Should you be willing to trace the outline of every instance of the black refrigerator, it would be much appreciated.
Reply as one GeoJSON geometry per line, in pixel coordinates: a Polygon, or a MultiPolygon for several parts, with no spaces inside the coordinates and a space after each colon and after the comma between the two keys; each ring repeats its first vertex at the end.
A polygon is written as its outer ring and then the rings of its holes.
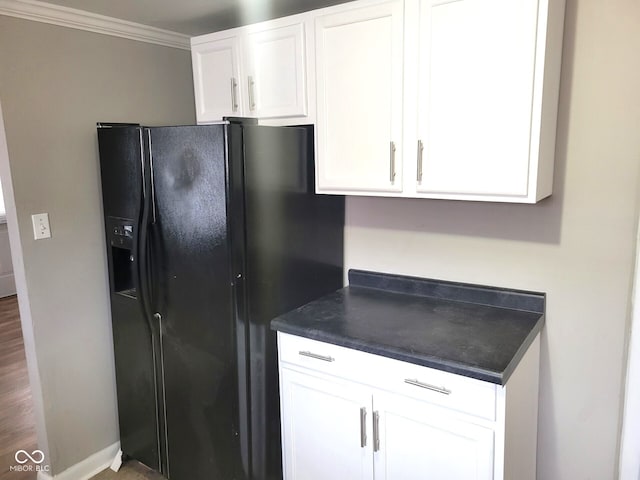
{"type": "Polygon", "coordinates": [[[313,127],[266,127],[237,118],[216,125],[198,126],[145,127],[133,124],[97,124],[108,263],[121,448],[124,457],[138,460],[173,480],[278,479],[282,477],[276,339],[268,324],[272,318],[343,286],[344,197],[314,195],[313,127]]]}

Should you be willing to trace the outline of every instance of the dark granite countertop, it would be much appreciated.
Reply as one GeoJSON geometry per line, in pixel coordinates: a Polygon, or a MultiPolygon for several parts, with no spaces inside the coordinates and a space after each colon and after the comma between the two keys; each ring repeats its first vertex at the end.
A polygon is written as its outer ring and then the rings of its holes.
{"type": "Polygon", "coordinates": [[[450,372],[498,384],[504,385],[522,357],[543,326],[544,320],[545,294],[355,270],[349,270],[349,286],[305,305],[274,319],[271,324],[272,329],[450,372]]]}

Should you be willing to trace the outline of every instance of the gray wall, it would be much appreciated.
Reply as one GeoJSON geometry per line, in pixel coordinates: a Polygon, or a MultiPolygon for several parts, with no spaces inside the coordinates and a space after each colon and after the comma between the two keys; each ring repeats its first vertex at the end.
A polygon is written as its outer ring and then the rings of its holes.
{"type": "Polygon", "coordinates": [[[613,479],[616,468],[631,281],[633,267],[639,191],[640,138],[640,3],[634,0],[567,0],[567,8],[554,192],[552,197],[534,206],[419,200],[348,198],[347,207],[346,257],[348,266],[436,278],[548,292],[547,321],[542,338],[538,451],[538,478],[546,480],[585,479],[613,479]]]}
{"type": "Polygon", "coordinates": [[[118,440],[115,392],[107,284],[95,125],[97,121],[136,122],[151,124],[191,123],[195,122],[194,103],[189,52],[54,26],[0,16],[0,100],[3,110],[29,303],[23,323],[32,328],[35,354],[30,357],[31,379],[37,366],[41,383],[41,403],[44,415],[38,415],[40,441],[48,444],[49,461],[54,475],[118,440]],[[29,215],[48,211],[53,238],[35,242],[29,215]]]}

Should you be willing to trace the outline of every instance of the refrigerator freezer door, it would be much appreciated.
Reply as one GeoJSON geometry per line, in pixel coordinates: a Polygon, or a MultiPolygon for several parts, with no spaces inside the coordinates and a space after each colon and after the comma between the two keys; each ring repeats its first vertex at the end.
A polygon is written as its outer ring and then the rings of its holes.
{"type": "Polygon", "coordinates": [[[152,267],[152,300],[161,334],[164,386],[162,393],[165,402],[168,476],[173,480],[216,479],[244,479],[240,449],[240,432],[238,406],[238,368],[235,332],[233,322],[230,247],[228,240],[227,199],[227,173],[225,153],[225,125],[150,128],[150,148],[156,223],[150,226],[149,244],[152,267]]]}
{"type": "Polygon", "coordinates": [[[109,269],[111,309],[121,448],[125,456],[134,458],[155,469],[160,469],[158,423],[156,404],[156,393],[154,351],[149,323],[143,314],[138,295],[138,262],[135,245],[139,232],[138,224],[143,196],[142,186],[143,178],[142,130],[132,126],[127,127],[99,128],[98,133],[107,253],[109,269]]]}
{"type": "Polygon", "coordinates": [[[115,127],[111,128],[98,128],[98,135],[101,171],[102,193],[105,216],[120,217],[132,219],[137,217],[141,203],[143,166],[142,143],[142,130],[138,127],[115,127]]]}

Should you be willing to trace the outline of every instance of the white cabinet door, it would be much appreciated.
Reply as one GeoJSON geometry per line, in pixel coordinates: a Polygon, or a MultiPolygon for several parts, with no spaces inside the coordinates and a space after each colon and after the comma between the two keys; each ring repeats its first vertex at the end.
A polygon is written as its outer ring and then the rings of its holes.
{"type": "Polygon", "coordinates": [[[371,441],[371,432],[367,425],[370,421],[371,413],[371,392],[348,382],[317,377],[310,373],[303,374],[285,367],[280,370],[282,432],[284,475],[285,480],[323,480],[332,479],[367,480],[372,479],[373,471],[371,441]]]}
{"type": "Polygon", "coordinates": [[[379,445],[374,445],[374,479],[379,480],[422,480],[426,478],[433,480],[493,480],[494,430],[489,426],[482,426],[462,419],[446,409],[424,402],[397,395],[375,391],[374,396],[374,433],[379,439],[379,445]]]}
{"type": "Polygon", "coordinates": [[[198,123],[212,122],[221,120],[223,116],[241,116],[243,111],[242,99],[240,95],[240,66],[239,37],[233,35],[204,43],[192,45],[192,60],[196,109],[196,116],[198,123]]]}
{"type": "Polygon", "coordinates": [[[265,28],[263,26],[247,34],[245,47],[248,59],[247,73],[248,105],[250,113],[260,118],[303,117],[307,114],[307,91],[305,37],[305,24],[300,21],[289,25],[265,28]]]}
{"type": "Polygon", "coordinates": [[[365,7],[351,5],[317,17],[315,25],[317,110],[317,192],[325,193],[401,192],[402,188],[402,97],[403,43],[403,0],[399,0],[365,7]]]}
{"type": "Polygon", "coordinates": [[[455,198],[490,196],[499,201],[501,196],[527,198],[529,186],[530,161],[537,167],[537,146],[531,143],[538,0],[419,0],[419,68],[417,113],[418,117],[418,141],[422,142],[422,165],[417,168],[417,191],[455,198]]]}

